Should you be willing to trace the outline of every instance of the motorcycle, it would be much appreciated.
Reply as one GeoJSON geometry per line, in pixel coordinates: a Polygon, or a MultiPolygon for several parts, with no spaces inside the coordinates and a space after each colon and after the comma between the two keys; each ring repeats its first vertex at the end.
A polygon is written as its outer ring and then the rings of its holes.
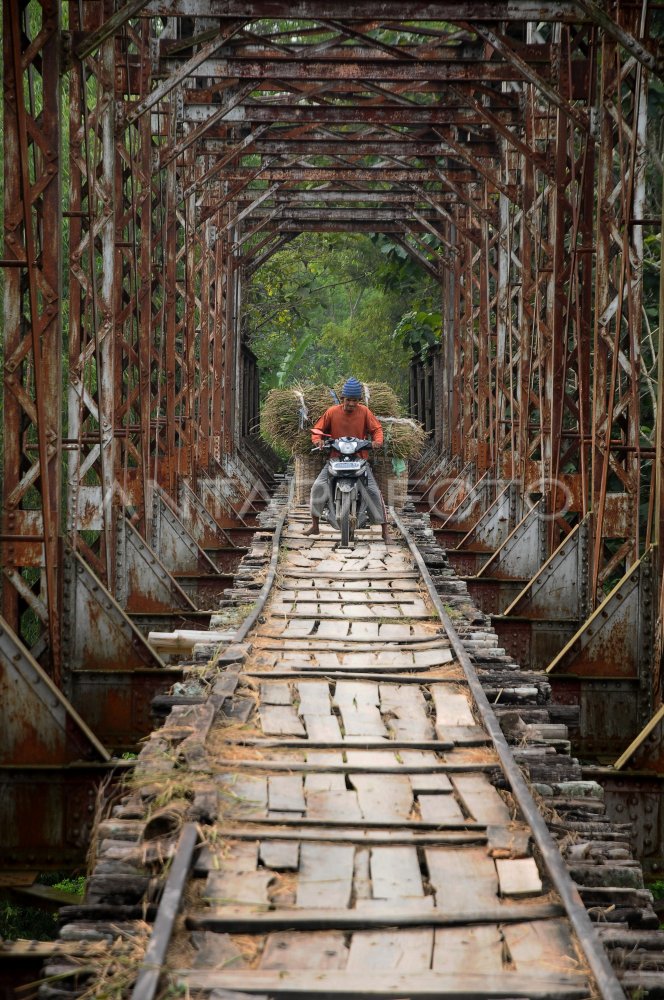
{"type": "Polygon", "coordinates": [[[369,465],[367,459],[359,457],[358,452],[373,445],[371,441],[352,437],[343,437],[322,442],[320,448],[327,451],[336,451],[339,457],[328,459],[329,479],[329,491],[327,507],[327,515],[328,523],[341,533],[341,547],[348,547],[353,542],[356,529],[368,526],[371,522],[370,516],[372,501],[366,487],[369,465]]]}

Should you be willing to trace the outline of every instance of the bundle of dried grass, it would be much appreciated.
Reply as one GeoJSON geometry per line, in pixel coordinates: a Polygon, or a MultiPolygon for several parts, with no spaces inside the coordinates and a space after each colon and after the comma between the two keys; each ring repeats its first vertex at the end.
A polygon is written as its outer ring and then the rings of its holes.
{"type": "MultiPolygon", "coordinates": [[[[362,401],[374,414],[389,417],[399,417],[401,413],[401,407],[397,396],[394,391],[388,384],[380,382],[362,383],[363,391],[362,401]]],[[[335,391],[340,400],[343,381],[335,387],[335,391]]]]}
{"type": "Polygon", "coordinates": [[[310,434],[307,429],[312,427],[329,406],[336,402],[328,386],[309,384],[271,390],[268,394],[261,415],[261,433],[272,445],[291,454],[305,454],[311,450],[310,434]]]}
{"type": "Polygon", "coordinates": [[[427,435],[422,425],[412,419],[404,418],[394,418],[381,416],[380,420],[384,434],[384,444],[386,453],[393,458],[406,460],[419,457],[427,440],[427,435]]]}

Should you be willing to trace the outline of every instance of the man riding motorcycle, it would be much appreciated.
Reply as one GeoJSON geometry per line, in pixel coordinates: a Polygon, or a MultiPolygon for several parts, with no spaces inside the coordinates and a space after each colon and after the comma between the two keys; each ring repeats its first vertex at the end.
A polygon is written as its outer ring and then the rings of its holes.
{"type": "MultiPolygon", "coordinates": [[[[383,430],[375,415],[361,402],[362,386],[358,380],[352,377],[344,383],[341,394],[341,404],[328,408],[312,429],[312,442],[319,447],[324,436],[332,438],[351,437],[371,441],[371,448],[379,448],[383,442],[383,430]]],[[[313,535],[319,534],[319,522],[329,499],[329,467],[327,463],[312,486],[310,502],[312,525],[304,534],[313,535]]],[[[371,468],[367,467],[366,490],[371,501],[372,520],[382,525],[382,538],[387,543],[389,539],[384,502],[371,468]]],[[[368,450],[361,450],[357,456],[367,458],[368,450]]],[[[332,457],[337,457],[339,452],[333,451],[332,457]]]]}

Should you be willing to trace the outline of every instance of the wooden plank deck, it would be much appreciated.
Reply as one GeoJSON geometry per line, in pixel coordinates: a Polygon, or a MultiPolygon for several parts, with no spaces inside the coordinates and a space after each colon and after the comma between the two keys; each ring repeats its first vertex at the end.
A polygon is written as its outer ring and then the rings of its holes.
{"type": "Polygon", "coordinates": [[[195,903],[189,903],[185,923],[193,958],[169,968],[172,986],[208,998],[411,998],[530,998],[544,1000],[593,996],[593,985],[578,958],[570,928],[533,855],[528,832],[491,780],[498,764],[448,640],[433,612],[408,549],[398,543],[386,548],[375,530],[364,532],[355,550],[342,551],[326,528],[319,538],[304,538],[302,521],[294,516],[282,540],[277,586],[256,629],[248,638],[253,647],[240,675],[237,697],[251,695],[254,708],[241,726],[229,712],[217,718],[207,742],[207,765],[218,795],[217,818],[195,870],[206,886],[195,903]]]}

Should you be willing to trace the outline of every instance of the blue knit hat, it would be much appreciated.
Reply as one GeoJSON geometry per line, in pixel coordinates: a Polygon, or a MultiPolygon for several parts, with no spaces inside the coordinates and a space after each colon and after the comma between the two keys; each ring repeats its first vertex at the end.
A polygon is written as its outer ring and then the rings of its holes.
{"type": "Polygon", "coordinates": [[[353,377],[349,377],[345,382],[341,391],[341,396],[351,399],[356,399],[360,400],[362,397],[362,386],[360,382],[353,377]]]}

